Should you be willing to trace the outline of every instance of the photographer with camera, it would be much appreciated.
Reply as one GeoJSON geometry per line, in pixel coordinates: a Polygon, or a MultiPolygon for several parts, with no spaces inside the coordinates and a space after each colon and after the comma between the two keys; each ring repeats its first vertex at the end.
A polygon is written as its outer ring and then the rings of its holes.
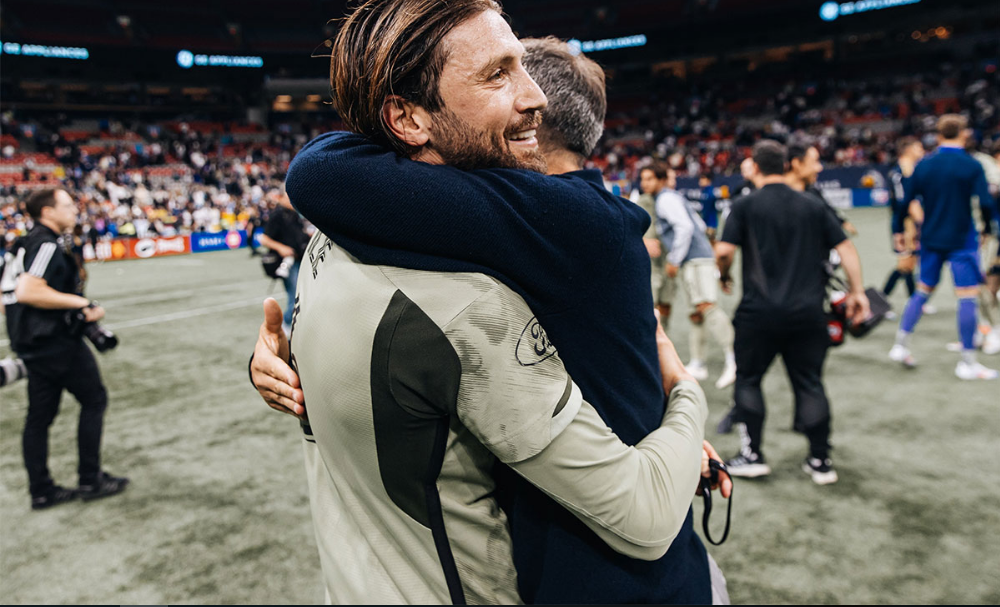
{"type": "Polygon", "coordinates": [[[102,352],[118,343],[111,333],[95,324],[105,315],[102,308],[81,295],[79,266],[65,245],[64,235],[76,225],[78,210],[71,196],[64,189],[45,189],[34,193],[27,201],[26,208],[34,223],[30,232],[16,243],[10,253],[0,286],[7,317],[7,327],[13,349],[24,362],[28,373],[28,411],[23,434],[23,453],[28,474],[32,509],[43,509],[81,497],[86,501],[122,492],[129,482],[127,478],[114,477],[101,470],[100,449],[107,395],[95,358],[82,339],[85,334],[102,352]],[[74,490],[54,484],[47,467],[48,431],[57,414],[62,390],[68,390],[81,404],[78,432],[79,488],[74,490]]]}
{"type": "Polygon", "coordinates": [[[287,295],[286,311],[284,315],[282,327],[286,335],[290,334],[297,282],[300,264],[309,240],[303,220],[292,206],[283,186],[268,217],[260,242],[271,251],[262,262],[266,265],[277,262],[276,258],[271,262],[272,257],[280,256],[281,260],[274,271],[273,277],[282,279],[287,295]]]}

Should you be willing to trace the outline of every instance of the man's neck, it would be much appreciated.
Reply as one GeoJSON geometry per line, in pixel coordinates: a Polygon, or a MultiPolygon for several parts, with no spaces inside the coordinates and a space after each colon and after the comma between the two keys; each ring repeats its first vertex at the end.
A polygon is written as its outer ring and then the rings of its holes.
{"type": "Polygon", "coordinates": [[[804,192],[806,188],[805,181],[799,178],[793,174],[787,174],[784,181],[790,188],[799,192],[804,192]]]}
{"type": "Polygon", "coordinates": [[[939,143],[939,147],[960,148],[964,148],[964,142],[958,139],[942,139],[939,143]]]}
{"type": "Polygon", "coordinates": [[[545,151],[544,155],[547,165],[547,173],[550,175],[556,175],[581,170],[584,168],[580,156],[569,151],[562,150],[545,151]]]}
{"type": "Polygon", "coordinates": [[[43,218],[38,220],[38,223],[48,228],[57,234],[62,234],[63,230],[53,221],[48,219],[43,218]]]}
{"type": "Polygon", "coordinates": [[[762,187],[768,185],[779,184],[783,184],[787,185],[786,179],[784,175],[776,174],[778,175],[766,175],[760,177],[758,183],[758,187],[762,187]]]}
{"type": "Polygon", "coordinates": [[[417,154],[411,157],[412,160],[434,165],[444,165],[445,163],[442,157],[434,150],[428,148],[428,146],[423,146],[417,154]]]}

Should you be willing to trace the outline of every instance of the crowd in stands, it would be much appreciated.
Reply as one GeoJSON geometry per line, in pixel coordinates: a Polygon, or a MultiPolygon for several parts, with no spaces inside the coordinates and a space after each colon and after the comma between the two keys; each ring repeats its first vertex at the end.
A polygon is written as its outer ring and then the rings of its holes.
{"type": "Polygon", "coordinates": [[[803,77],[810,70],[782,68],[779,74],[768,74],[766,69],[758,70],[751,79],[729,80],[714,78],[680,80],[669,76],[660,78],[649,87],[653,92],[628,98],[609,100],[608,129],[591,163],[612,180],[635,180],[635,165],[650,155],[667,159],[681,176],[738,174],[740,162],[749,155],[750,147],[762,137],[791,140],[817,146],[826,167],[884,165],[892,161],[897,138],[908,135],[923,138],[927,147],[933,147],[936,117],[948,112],[966,112],[979,140],[988,148],[1000,141],[1000,73],[995,62],[964,67],[943,63],[930,70],[915,74],[900,70],[881,75],[852,79],[839,75],[803,77]]]}
{"type": "MultiPolygon", "coordinates": [[[[826,166],[884,165],[892,160],[895,139],[906,134],[925,138],[932,144],[935,116],[956,110],[966,113],[977,135],[987,147],[1000,142],[1000,77],[995,66],[969,70],[943,64],[929,72],[849,79],[841,77],[787,78],[761,70],[743,81],[658,77],[645,95],[610,97],[607,130],[589,164],[603,170],[608,180],[634,181],[637,167],[652,157],[667,159],[681,176],[736,174],[754,142],[765,136],[817,145],[826,166]]],[[[4,112],[0,142],[0,238],[23,233],[26,221],[21,206],[26,191],[57,185],[67,186],[80,203],[82,225],[91,238],[180,234],[241,228],[273,204],[288,166],[298,149],[314,136],[337,125],[331,120],[306,124],[259,125],[191,120],[162,122],[69,119],[65,116],[27,117],[4,112]]]]}
{"type": "Polygon", "coordinates": [[[90,238],[186,234],[197,231],[214,231],[242,228],[254,217],[266,212],[280,194],[285,172],[296,151],[311,137],[321,132],[317,128],[294,135],[287,126],[271,132],[259,126],[200,121],[147,124],[106,121],[67,120],[64,116],[35,121],[17,121],[10,112],[3,114],[3,138],[0,142],[0,236],[24,233],[26,217],[22,208],[25,192],[38,188],[59,186],[68,187],[80,204],[80,222],[90,238]]]}

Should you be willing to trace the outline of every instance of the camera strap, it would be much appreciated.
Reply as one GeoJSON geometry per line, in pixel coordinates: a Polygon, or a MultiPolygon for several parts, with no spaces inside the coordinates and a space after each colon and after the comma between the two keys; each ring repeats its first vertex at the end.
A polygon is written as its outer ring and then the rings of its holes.
{"type": "Polygon", "coordinates": [[[711,544],[717,546],[723,544],[727,539],[730,531],[732,502],[733,497],[732,490],[728,499],[725,527],[721,539],[717,541],[714,540],[709,529],[709,522],[712,510],[712,493],[711,486],[718,481],[719,473],[723,473],[732,480],[731,476],[726,468],[725,464],[715,459],[709,459],[709,466],[711,473],[711,477],[700,477],[700,482],[704,506],[702,521],[705,539],[711,544]]]}

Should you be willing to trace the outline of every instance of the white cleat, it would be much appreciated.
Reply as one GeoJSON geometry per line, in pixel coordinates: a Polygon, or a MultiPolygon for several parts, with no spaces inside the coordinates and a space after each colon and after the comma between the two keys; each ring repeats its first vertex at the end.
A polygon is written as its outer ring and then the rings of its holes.
{"type": "Polygon", "coordinates": [[[987,355],[994,355],[1000,353],[1000,329],[994,329],[988,333],[985,338],[982,347],[982,352],[987,355]]]}
{"type": "Polygon", "coordinates": [[[685,366],[688,372],[698,381],[704,381],[708,379],[709,373],[706,367],[701,363],[690,363],[685,366]]]}
{"type": "Polygon", "coordinates": [[[728,387],[735,383],[736,377],[736,364],[727,364],[722,373],[714,385],[718,389],[723,389],[728,387]]]}
{"type": "Polygon", "coordinates": [[[890,360],[900,363],[905,367],[911,369],[916,367],[916,361],[907,347],[896,343],[891,349],[888,356],[890,360]]]}
{"type": "Polygon", "coordinates": [[[924,304],[922,307],[922,313],[926,315],[933,315],[938,312],[937,308],[931,304],[924,304]]]}
{"type": "Polygon", "coordinates": [[[971,364],[964,361],[959,361],[954,372],[958,378],[964,380],[994,380],[1000,377],[1000,373],[996,370],[990,369],[977,362],[971,364]]]}

